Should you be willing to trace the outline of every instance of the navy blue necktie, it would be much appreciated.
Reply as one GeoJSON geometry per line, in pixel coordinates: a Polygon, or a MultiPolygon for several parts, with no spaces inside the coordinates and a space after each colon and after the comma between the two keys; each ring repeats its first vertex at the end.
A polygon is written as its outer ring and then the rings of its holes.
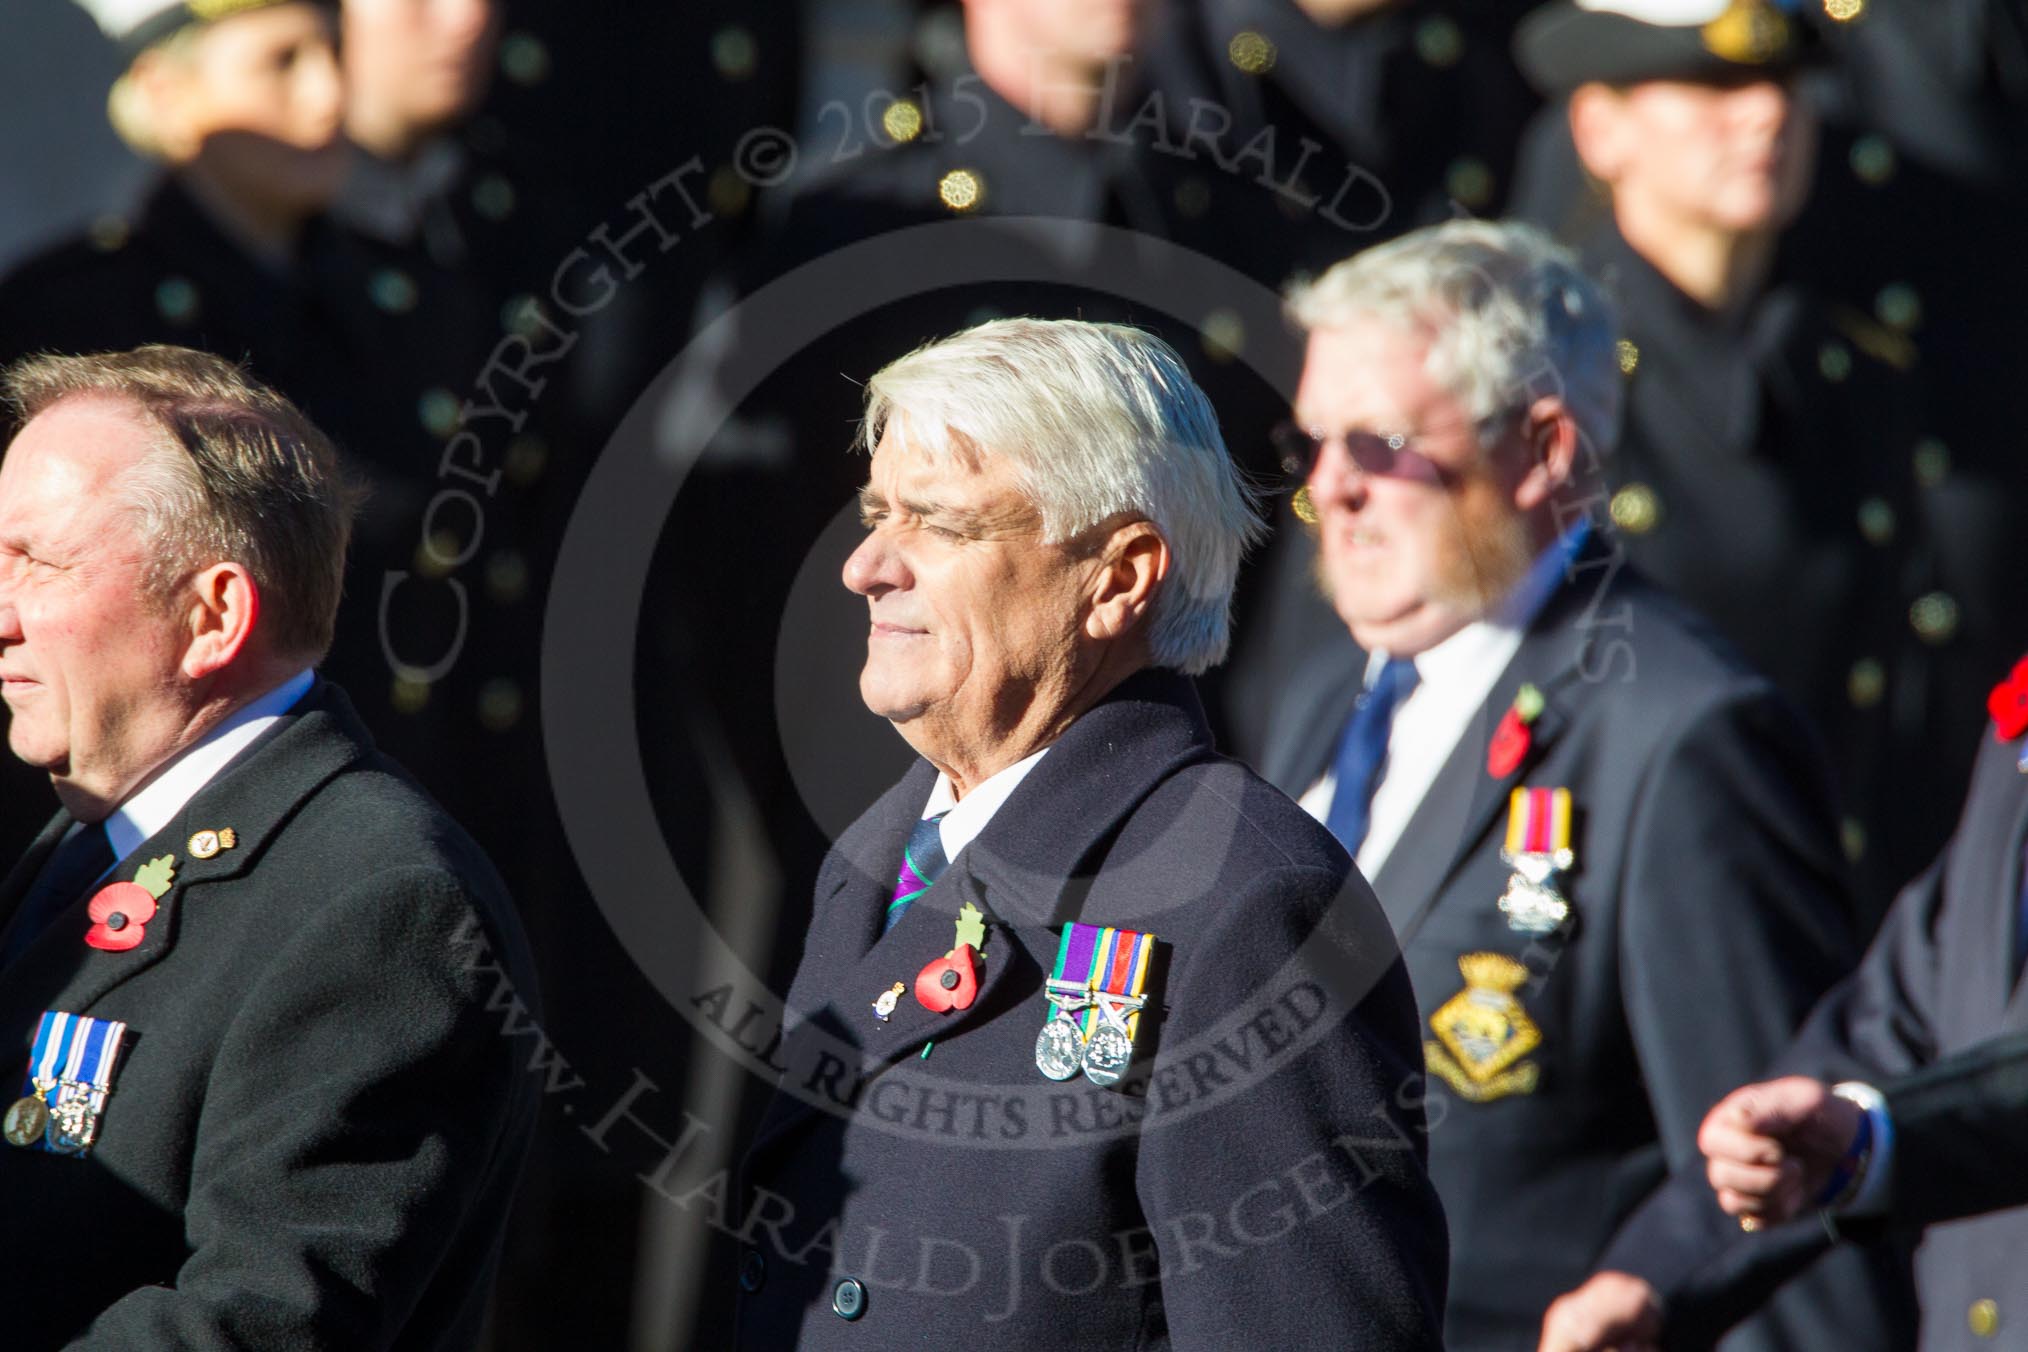
{"type": "Polygon", "coordinates": [[[899,869],[895,886],[885,914],[883,934],[895,925],[913,902],[935,883],[947,865],[940,832],[940,823],[945,813],[919,820],[913,829],[899,869]]]}
{"type": "Polygon", "coordinates": [[[1343,730],[1334,762],[1335,787],[1326,825],[1355,857],[1369,830],[1371,804],[1386,758],[1391,727],[1395,713],[1419,680],[1412,659],[1389,659],[1359,700],[1343,730]]]}
{"type": "Polygon", "coordinates": [[[0,943],[0,971],[9,966],[30,946],[38,935],[56,918],[117,862],[103,823],[85,826],[57,849],[27,893],[0,943]]]}

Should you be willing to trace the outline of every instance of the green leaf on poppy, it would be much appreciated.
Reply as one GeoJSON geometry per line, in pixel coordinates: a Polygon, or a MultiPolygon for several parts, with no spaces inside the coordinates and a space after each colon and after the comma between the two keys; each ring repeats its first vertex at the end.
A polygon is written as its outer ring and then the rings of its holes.
{"type": "Polygon", "coordinates": [[[956,924],[955,947],[970,944],[976,952],[984,949],[986,928],[983,922],[983,914],[973,903],[967,902],[960,910],[956,924]]]}
{"type": "Polygon", "coordinates": [[[134,882],[146,890],[158,900],[169,890],[175,876],[174,854],[157,857],[145,864],[135,875],[134,882]]]}

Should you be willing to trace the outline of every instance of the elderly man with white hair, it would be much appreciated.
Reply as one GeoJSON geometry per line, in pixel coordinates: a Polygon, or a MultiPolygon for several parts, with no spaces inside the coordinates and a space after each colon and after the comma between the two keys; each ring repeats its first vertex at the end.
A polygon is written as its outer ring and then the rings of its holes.
{"type": "MultiPolygon", "coordinates": [[[[1461,220],[1414,233],[1339,264],[1293,295],[1289,309],[1309,338],[1285,454],[1306,481],[1295,506],[1317,535],[1317,574],[1350,639],[1292,676],[1271,722],[1263,770],[1336,833],[1373,886],[1400,940],[1422,1011],[1432,1173],[1453,1234],[1446,1341],[1454,1349],[1530,1347],[1547,1303],[1583,1273],[1639,1198],[1695,1155],[1704,1109],[1779,1049],[1818,995],[1854,961],[1841,863],[1822,759],[1791,707],[1668,597],[1624,567],[1615,542],[1596,521],[1600,459],[1613,443],[1619,386],[1612,313],[1570,255],[1527,226],[1461,220]]],[[[1837,1288],[1805,1346],[1862,1346],[1877,1314],[1852,1268],[1822,1276],[1837,1288]]]]}
{"type": "Polygon", "coordinates": [[[860,503],[867,534],[844,566],[844,583],[869,606],[862,696],[923,758],[839,839],[819,878],[813,919],[791,993],[780,1090],[745,1160],[738,1346],[1038,1348],[1439,1347],[1445,1227],[1426,1176],[1412,997],[1379,907],[1328,833],[1247,770],[1217,753],[1189,678],[1223,658],[1236,565],[1258,524],[1206,401],[1171,348],[1132,327],[1011,319],[986,324],[902,357],[869,382],[865,438],[873,456],[860,503]]]}

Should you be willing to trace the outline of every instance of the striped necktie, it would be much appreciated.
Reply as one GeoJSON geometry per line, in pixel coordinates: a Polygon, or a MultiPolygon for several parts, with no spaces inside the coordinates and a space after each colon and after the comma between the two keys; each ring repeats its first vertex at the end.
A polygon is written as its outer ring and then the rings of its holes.
{"type": "Polygon", "coordinates": [[[895,925],[913,902],[932,886],[944,871],[947,861],[941,839],[940,823],[945,813],[918,820],[905,849],[894,889],[885,914],[883,934],[895,925]]]}

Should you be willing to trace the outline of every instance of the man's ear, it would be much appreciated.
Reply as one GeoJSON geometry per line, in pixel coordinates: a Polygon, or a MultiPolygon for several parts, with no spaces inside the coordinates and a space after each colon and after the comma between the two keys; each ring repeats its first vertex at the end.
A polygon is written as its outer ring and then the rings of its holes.
{"type": "Polygon", "coordinates": [[[1547,503],[1558,489],[1572,480],[1578,449],[1578,429],[1574,418],[1559,396],[1547,395],[1537,399],[1526,408],[1520,420],[1520,433],[1526,448],[1528,468],[1514,489],[1515,506],[1524,511],[1531,511],[1547,503]]]}
{"type": "Polygon", "coordinates": [[[1568,113],[1573,145],[1583,169],[1594,179],[1608,186],[1617,181],[1629,156],[1637,150],[1621,92],[1603,84],[1589,83],[1579,87],[1570,95],[1568,113]]]}
{"type": "Polygon", "coordinates": [[[1088,637],[1099,641],[1120,638],[1146,617],[1158,588],[1171,568],[1170,546],[1151,522],[1136,521],[1117,527],[1099,551],[1100,567],[1092,589],[1092,603],[1083,624],[1088,637]]]}
{"type": "Polygon", "coordinates": [[[258,589],[248,569],[235,562],[221,562],[202,569],[192,577],[183,595],[190,636],[182,663],[183,674],[194,680],[215,674],[235,661],[248,646],[258,622],[260,605],[258,589]]]}

